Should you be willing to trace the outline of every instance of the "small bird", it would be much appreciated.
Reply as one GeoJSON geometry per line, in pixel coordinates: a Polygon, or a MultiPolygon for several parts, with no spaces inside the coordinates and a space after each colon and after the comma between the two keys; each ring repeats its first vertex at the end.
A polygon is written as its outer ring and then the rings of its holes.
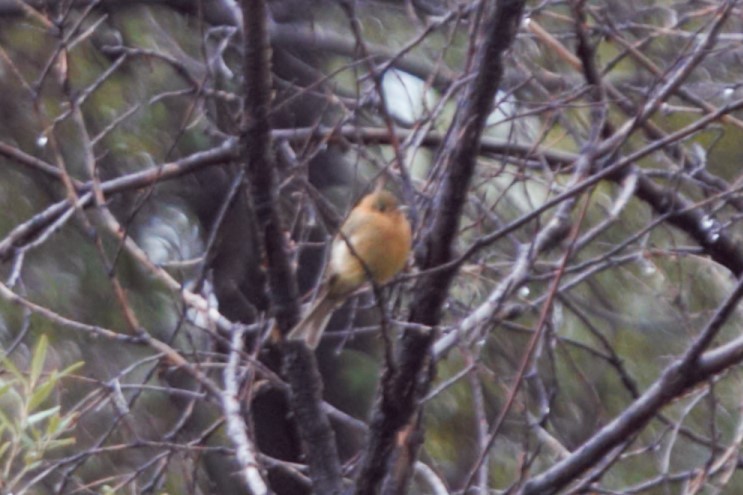
{"type": "Polygon", "coordinates": [[[325,270],[325,281],[317,300],[304,317],[288,334],[289,340],[304,340],[310,348],[315,349],[332,314],[346,299],[366,282],[371,279],[374,283],[383,284],[393,278],[405,265],[411,249],[411,226],[403,211],[398,205],[397,198],[390,192],[378,189],[364,197],[350,212],[332,243],[330,257],[325,270]]]}

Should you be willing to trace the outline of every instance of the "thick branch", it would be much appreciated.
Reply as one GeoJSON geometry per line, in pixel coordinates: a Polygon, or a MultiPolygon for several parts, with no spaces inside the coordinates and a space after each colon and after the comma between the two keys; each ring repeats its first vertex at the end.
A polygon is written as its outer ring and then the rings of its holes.
{"type": "Polygon", "coordinates": [[[266,24],[267,14],[265,2],[243,1],[243,14],[246,21],[244,40],[245,59],[244,57],[245,93],[240,142],[242,154],[245,158],[251,194],[265,249],[265,255],[268,267],[268,276],[277,323],[281,331],[288,331],[296,322],[299,316],[298,291],[294,274],[289,260],[287,243],[276,206],[278,202],[278,184],[268,116],[271,103],[270,49],[268,42],[266,24]]]}
{"type": "MultiPolygon", "coordinates": [[[[446,173],[433,210],[437,213],[424,235],[424,247],[418,258],[420,269],[426,270],[448,262],[452,259],[452,244],[457,232],[461,214],[480,149],[481,135],[502,78],[504,54],[515,38],[524,4],[524,0],[501,0],[484,26],[483,39],[473,64],[478,71],[460,99],[457,115],[448,135],[439,159],[446,173]]],[[[419,399],[429,387],[432,371],[430,349],[435,333],[417,328],[406,328],[402,338],[396,368],[386,367],[382,381],[381,397],[373,413],[368,449],[358,481],[356,494],[374,494],[387,470],[387,462],[393,449],[396,435],[417,413],[419,399]]],[[[412,322],[430,326],[438,325],[442,305],[455,272],[451,270],[444,270],[421,278],[416,285],[410,318],[412,322]]],[[[415,452],[409,458],[411,463],[415,460],[415,452]]]]}
{"type": "MultiPolygon", "coordinates": [[[[227,0],[203,0],[203,6],[196,2],[177,0],[150,0],[137,2],[130,0],[115,1],[109,0],[106,3],[108,8],[112,8],[117,2],[121,8],[128,7],[135,3],[151,4],[156,3],[165,4],[189,14],[201,13],[207,21],[215,25],[224,25],[239,26],[239,20],[236,8],[227,0]]],[[[27,0],[23,2],[15,0],[0,0],[0,16],[15,16],[27,14],[30,9],[46,10],[60,4],[66,7],[69,2],[62,2],[58,0],[27,0]]],[[[95,0],[74,0],[73,5],[77,7],[84,7],[90,4],[95,0]]]]}
{"type": "MultiPolygon", "coordinates": [[[[251,195],[263,242],[267,264],[271,298],[279,331],[285,334],[295,325],[299,317],[298,292],[296,278],[289,259],[287,243],[277,210],[278,198],[277,176],[268,116],[272,99],[270,64],[270,50],[267,27],[267,8],[264,0],[243,0],[242,9],[245,22],[244,37],[244,57],[245,93],[241,134],[241,146],[246,158],[251,195]]],[[[334,435],[322,406],[322,387],[314,355],[306,346],[286,344],[283,348],[283,365],[290,387],[290,403],[297,422],[315,492],[331,495],[341,493],[341,470],[334,435]]]]}
{"type": "MultiPolygon", "coordinates": [[[[425,235],[423,250],[418,256],[420,268],[426,270],[446,263],[452,259],[452,244],[457,233],[462,210],[480,151],[482,131],[493,104],[504,69],[503,56],[515,37],[520,21],[524,3],[520,0],[504,0],[499,2],[493,16],[486,23],[486,40],[480,48],[474,64],[479,70],[460,100],[457,115],[445,142],[440,160],[446,172],[440,192],[436,197],[433,209],[436,213],[425,235]]],[[[423,278],[417,286],[411,312],[411,321],[431,326],[438,324],[441,308],[454,272],[440,272],[423,278]]]]}

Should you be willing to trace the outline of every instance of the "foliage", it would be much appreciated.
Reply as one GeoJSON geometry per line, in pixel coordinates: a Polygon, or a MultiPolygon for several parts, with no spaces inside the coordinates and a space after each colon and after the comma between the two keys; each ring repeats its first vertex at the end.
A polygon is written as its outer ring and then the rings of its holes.
{"type": "Polygon", "coordinates": [[[83,366],[80,362],[73,364],[62,370],[44,371],[49,343],[47,337],[42,334],[33,352],[27,372],[22,371],[7,357],[2,357],[2,368],[7,376],[0,387],[0,440],[0,464],[2,468],[2,490],[7,493],[27,493],[35,484],[49,475],[48,458],[56,450],[75,444],[74,431],[78,415],[75,411],[62,412],[61,406],[52,399],[52,394],[59,391],[63,379],[71,376],[83,366]]]}

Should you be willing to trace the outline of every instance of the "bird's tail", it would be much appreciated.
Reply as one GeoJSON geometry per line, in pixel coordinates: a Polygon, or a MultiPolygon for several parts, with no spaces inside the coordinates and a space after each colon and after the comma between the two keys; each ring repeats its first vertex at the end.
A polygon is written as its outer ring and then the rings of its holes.
{"type": "Polygon", "coordinates": [[[327,292],[322,294],[299,323],[288,333],[288,340],[305,340],[306,344],[313,350],[317,347],[324,330],[338,304],[337,299],[330,297],[327,292]]]}

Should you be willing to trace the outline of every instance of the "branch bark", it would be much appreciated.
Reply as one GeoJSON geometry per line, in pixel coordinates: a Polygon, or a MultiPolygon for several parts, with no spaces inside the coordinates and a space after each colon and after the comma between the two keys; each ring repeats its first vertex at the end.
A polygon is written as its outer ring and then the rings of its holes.
{"type": "Polygon", "coordinates": [[[655,383],[619,416],[604,427],[588,441],[572,454],[549,469],[528,481],[518,493],[522,495],[550,495],[556,493],[598,462],[610,451],[641,430],[658,412],[662,407],[700,383],[723,371],[743,358],[743,348],[740,338],[715,350],[699,355],[699,342],[710,343],[706,336],[715,335],[732,314],[743,296],[743,277],[709,322],[701,333],[701,340],[695,341],[684,355],[669,366],[655,383]]]}
{"type": "MultiPolygon", "coordinates": [[[[262,239],[268,270],[268,278],[272,304],[279,332],[285,335],[297,322],[300,314],[296,277],[290,262],[286,239],[277,209],[278,199],[278,183],[269,122],[269,114],[272,98],[270,63],[271,54],[267,26],[268,14],[265,0],[243,0],[241,4],[244,21],[244,58],[245,94],[240,141],[250,185],[251,196],[262,239]]],[[[341,470],[334,435],[322,405],[322,386],[314,355],[306,346],[287,342],[282,346],[284,371],[290,386],[289,400],[299,430],[315,492],[331,495],[341,493],[341,470]]]]}
{"type": "MultiPolygon", "coordinates": [[[[477,161],[483,128],[492,107],[504,70],[504,54],[511,45],[519,27],[524,4],[524,0],[501,0],[484,23],[481,35],[485,38],[477,52],[472,65],[477,71],[459,101],[457,114],[443,145],[438,161],[446,172],[432,210],[436,213],[424,235],[423,249],[417,255],[418,265],[422,271],[448,263],[453,257],[452,244],[457,232],[462,210],[477,161]]],[[[388,364],[383,373],[380,395],[372,415],[368,446],[359,477],[356,491],[358,495],[370,495],[376,492],[383,478],[388,473],[388,461],[395,447],[395,440],[406,425],[420,428],[420,412],[419,399],[424,396],[430,385],[434,370],[430,349],[436,335],[433,329],[439,322],[443,303],[456,269],[438,271],[421,278],[416,285],[409,320],[420,325],[404,330],[395,364],[388,364]]],[[[418,446],[414,444],[407,446],[413,453],[404,457],[409,464],[415,461],[418,446]]],[[[395,488],[399,494],[410,477],[397,477],[402,480],[395,488]]],[[[414,442],[418,434],[405,435],[414,442]]]]}

